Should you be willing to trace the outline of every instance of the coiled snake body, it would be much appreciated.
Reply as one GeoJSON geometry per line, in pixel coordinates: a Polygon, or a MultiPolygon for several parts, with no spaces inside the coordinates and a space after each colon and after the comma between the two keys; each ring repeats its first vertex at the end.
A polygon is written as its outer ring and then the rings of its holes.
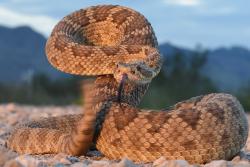
{"type": "Polygon", "coordinates": [[[160,71],[162,60],[157,48],[158,44],[151,25],[144,16],[133,10],[122,6],[104,5],[91,7],[77,11],[63,18],[55,27],[46,45],[47,56],[52,65],[62,71],[73,74],[98,76],[94,84],[88,89],[84,115],[72,115],[43,119],[22,124],[14,129],[7,142],[8,147],[20,153],[29,153],[33,154],[65,152],[74,155],[85,154],[91,143],[95,140],[97,149],[101,151],[104,155],[112,159],[119,159],[125,157],[138,162],[150,162],[164,155],[168,159],[185,159],[192,163],[203,163],[218,159],[229,159],[236,155],[245,144],[248,132],[248,126],[244,111],[237,99],[230,95],[220,93],[196,97],[176,104],[168,110],[160,111],[142,110],[135,108],[146,91],[151,80],[160,71]],[[124,76],[126,76],[125,84],[122,90],[118,92],[120,83],[123,82],[124,76]],[[121,92],[119,101],[116,96],[121,92]]]}

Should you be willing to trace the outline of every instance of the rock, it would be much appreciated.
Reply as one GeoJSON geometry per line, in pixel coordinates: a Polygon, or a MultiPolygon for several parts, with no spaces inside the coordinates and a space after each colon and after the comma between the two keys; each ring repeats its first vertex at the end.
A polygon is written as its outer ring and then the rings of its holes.
{"type": "Polygon", "coordinates": [[[83,165],[84,165],[88,166],[91,162],[92,161],[87,159],[83,161],[83,165]]]}
{"type": "Polygon", "coordinates": [[[188,167],[190,166],[188,162],[184,160],[166,160],[166,158],[164,157],[160,157],[160,158],[154,161],[153,166],[154,167],[167,167],[165,166],[170,167],[188,167]]]}
{"type": "Polygon", "coordinates": [[[241,151],[237,156],[232,159],[232,163],[234,167],[250,167],[250,154],[248,153],[244,153],[246,152],[241,151]]]}
{"type": "Polygon", "coordinates": [[[53,161],[54,161],[59,164],[60,164],[60,163],[69,165],[72,164],[68,157],[68,155],[63,153],[58,153],[60,154],[55,155],[53,159],[53,161]]]}
{"type": "Polygon", "coordinates": [[[101,152],[94,150],[95,151],[91,151],[87,152],[86,156],[94,157],[99,156],[103,156],[101,153],[101,152]]]}
{"type": "Polygon", "coordinates": [[[241,159],[240,155],[235,156],[232,160],[232,162],[239,162],[241,159]]]}
{"type": "Polygon", "coordinates": [[[161,164],[165,164],[167,162],[166,158],[162,156],[162,157],[159,158],[153,162],[153,167],[159,167],[163,165],[161,164]]]}
{"type": "Polygon", "coordinates": [[[231,162],[223,160],[215,160],[217,161],[213,161],[203,166],[206,167],[232,167],[233,165],[231,162]]]}
{"type": "Polygon", "coordinates": [[[17,161],[13,159],[5,163],[4,167],[24,167],[22,164],[17,161]]]}
{"type": "Polygon", "coordinates": [[[24,114],[13,114],[15,115],[11,115],[11,116],[6,119],[8,119],[8,123],[11,125],[13,125],[13,126],[17,124],[20,120],[23,121],[23,119],[22,119],[24,116],[24,114]]]}
{"type": "MultiPolygon", "coordinates": [[[[166,166],[169,167],[189,167],[189,163],[187,161],[183,160],[169,160],[168,162],[167,160],[166,166]]],[[[162,165],[161,167],[163,167],[162,165]]]]}
{"type": "Polygon", "coordinates": [[[233,163],[233,167],[250,167],[250,164],[245,162],[241,162],[236,164],[233,163]]]}
{"type": "Polygon", "coordinates": [[[88,167],[109,167],[110,166],[110,162],[101,160],[102,161],[94,161],[88,165],[90,166],[88,167]]]}
{"type": "Polygon", "coordinates": [[[67,160],[68,160],[72,163],[80,162],[79,158],[71,156],[67,157],[66,156],[67,160]]]}
{"type": "Polygon", "coordinates": [[[70,166],[73,167],[85,167],[89,166],[81,162],[76,162],[78,163],[74,163],[74,164],[70,166]]]}
{"type": "Polygon", "coordinates": [[[18,156],[16,159],[16,161],[20,163],[22,165],[26,167],[43,167],[41,166],[46,167],[47,165],[43,162],[38,160],[28,155],[21,155],[23,156],[18,156]]]}
{"type": "Polygon", "coordinates": [[[238,162],[245,161],[250,162],[250,153],[246,153],[242,151],[241,152],[231,160],[233,161],[231,162],[238,162]]]}
{"type": "Polygon", "coordinates": [[[61,163],[58,163],[53,166],[55,167],[65,167],[67,166],[61,163]]]}
{"type": "Polygon", "coordinates": [[[137,167],[139,166],[135,164],[130,160],[129,160],[126,158],[122,159],[119,163],[116,163],[110,166],[114,167],[137,167]]]}
{"type": "Polygon", "coordinates": [[[44,162],[39,162],[37,166],[38,167],[48,167],[48,165],[44,162]]]}
{"type": "Polygon", "coordinates": [[[6,163],[5,162],[11,161],[9,160],[13,159],[17,157],[17,154],[9,150],[5,147],[0,145],[0,166],[2,166],[6,163]]]}
{"type": "Polygon", "coordinates": [[[5,109],[9,112],[15,112],[16,110],[16,105],[14,103],[11,103],[7,104],[5,109]]]}

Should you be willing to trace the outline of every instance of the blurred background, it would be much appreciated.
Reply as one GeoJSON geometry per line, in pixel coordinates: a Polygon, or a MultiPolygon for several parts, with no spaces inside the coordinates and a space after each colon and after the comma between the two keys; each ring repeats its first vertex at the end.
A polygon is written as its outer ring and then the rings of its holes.
{"type": "Polygon", "coordinates": [[[58,105],[81,104],[81,93],[80,88],[82,77],[64,74],[51,67],[46,58],[44,49],[46,40],[56,23],[64,16],[78,9],[99,4],[117,4],[130,7],[140,12],[146,16],[151,23],[158,38],[160,50],[165,59],[164,65],[161,72],[158,77],[154,79],[147,94],[143,100],[141,106],[148,108],[164,108],[177,102],[195,96],[215,92],[225,92],[230,93],[238,97],[246,110],[250,112],[250,9],[249,11],[250,1],[244,0],[165,0],[152,1],[150,0],[141,1],[127,0],[120,1],[114,0],[76,0],[72,1],[64,0],[0,0],[0,103],[16,102],[23,104],[48,105],[54,104],[58,105]]]}

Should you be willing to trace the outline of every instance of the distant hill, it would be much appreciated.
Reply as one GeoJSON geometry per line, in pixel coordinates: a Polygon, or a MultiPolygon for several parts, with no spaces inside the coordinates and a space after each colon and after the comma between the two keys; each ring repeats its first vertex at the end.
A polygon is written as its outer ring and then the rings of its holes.
{"type": "MultiPolygon", "coordinates": [[[[239,88],[244,85],[250,84],[250,50],[246,48],[233,46],[229,48],[220,48],[213,50],[208,50],[207,61],[202,70],[201,73],[209,77],[221,90],[226,91],[233,91],[239,88]]],[[[174,46],[168,43],[166,43],[159,46],[160,49],[166,60],[179,52],[186,56],[187,62],[189,57],[194,54],[194,51],[189,49],[181,48],[174,46]]]]}
{"type": "Polygon", "coordinates": [[[247,49],[242,47],[232,47],[230,48],[219,48],[215,50],[209,52],[207,62],[203,69],[203,73],[211,78],[217,86],[218,86],[223,90],[228,90],[226,91],[234,90],[241,87],[241,86],[246,84],[250,84],[250,50],[247,49]]]}
{"type": "MultiPolygon", "coordinates": [[[[56,70],[49,64],[45,55],[44,49],[46,41],[45,37],[28,27],[7,28],[7,27],[0,26],[0,82],[10,83],[14,83],[27,80],[32,77],[32,75],[39,73],[46,73],[52,78],[67,76],[56,70]]],[[[208,51],[208,58],[206,64],[201,72],[205,75],[212,79],[212,80],[217,86],[223,90],[235,90],[243,84],[250,82],[250,50],[242,47],[233,47],[229,48],[220,48],[208,51]]],[[[166,58],[166,60],[178,52],[182,53],[187,59],[195,52],[192,50],[174,46],[168,43],[164,43],[159,46],[162,53],[166,58]]]]}
{"type": "Polygon", "coordinates": [[[47,39],[40,34],[32,30],[31,28],[23,26],[24,27],[10,28],[0,26],[0,82],[10,83],[14,83],[22,81],[29,80],[34,74],[39,73],[48,73],[52,77],[60,77],[62,74],[50,66],[45,55],[44,47],[47,39]]]}

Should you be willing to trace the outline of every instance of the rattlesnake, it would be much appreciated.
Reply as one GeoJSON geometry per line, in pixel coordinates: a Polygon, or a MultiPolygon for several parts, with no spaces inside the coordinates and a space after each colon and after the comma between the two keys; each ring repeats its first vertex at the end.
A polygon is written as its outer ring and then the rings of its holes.
{"type": "Polygon", "coordinates": [[[136,108],[147,89],[151,79],[157,75],[161,68],[162,60],[157,48],[158,44],[153,30],[150,24],[144,16],[130,8],[112,5],[101,5],[79,10],[63,18],[55,27],[46,44],[46,50],[48,58],[52,65],[62,71],[73,74],[98,76],[94,83],[88,89],[85,96],[87,97],[84,114],[47,118],[22,124],[14,129],[7,142],[8,147],[20,153],[28,153],[35,154],[64,152],[74,155],[85,154],[92,141],[96,142],[96,146],[107,158],[118,159],[125,157],[138,162],[150,162],[162,156],[168,159],[185,159],[192,163],[203,163],[218,159],[230,159],[237,154],[246,142],[248,131],[247,120],[242,107],[236,98],[228,94],[218,93],[195,97],[185,101],[180,102],[166,110],[159,111],[143,110],[136,108]],[[120,83],[124,84],[121,90],[120,83]]]}

